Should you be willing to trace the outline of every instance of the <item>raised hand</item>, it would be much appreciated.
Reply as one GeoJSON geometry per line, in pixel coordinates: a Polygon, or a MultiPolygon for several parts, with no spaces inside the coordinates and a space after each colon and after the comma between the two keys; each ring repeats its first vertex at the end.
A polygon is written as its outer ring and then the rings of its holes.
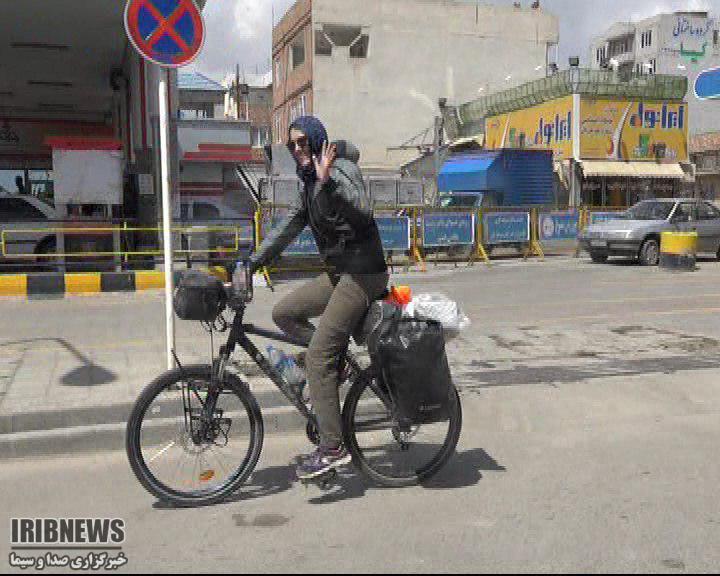
{"type": "Polygon", "coordinates": [[[330,176],[330,170],[337,156],[337,150],[335,144],[328,145],[328,141],[324,141],[322,147],[320,160],[316,155],[313,155],[313,160],[318,180],[323,184],[329,180],[330,176]]]}

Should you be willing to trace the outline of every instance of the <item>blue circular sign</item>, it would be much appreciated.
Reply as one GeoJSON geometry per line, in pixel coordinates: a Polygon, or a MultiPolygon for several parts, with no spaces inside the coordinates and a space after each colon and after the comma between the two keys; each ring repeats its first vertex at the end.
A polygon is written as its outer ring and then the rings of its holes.
{"type": "Polygon", "coordinates": [[[701,100],[710,99],[720,99],[720,67],[712,69],[706,70],[700,73],[695,81],[694,90],[696,97],[701,100]]]}
{"type": "Polygon", "coordinates": [[[203,45],[205,37],[202,15],[193,0],[127,0],[124,18],[127,35],[136,50],[145,58],[163,67],[176,68],[190,63],[197,57],[203,45]]]}

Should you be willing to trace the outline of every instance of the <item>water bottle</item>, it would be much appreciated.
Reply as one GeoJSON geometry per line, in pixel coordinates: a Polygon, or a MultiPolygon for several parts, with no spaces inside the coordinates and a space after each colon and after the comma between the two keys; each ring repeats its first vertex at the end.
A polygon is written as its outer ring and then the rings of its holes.
{"type": "Polygon", "coordinates": [[[269,345],[267,347],[268,359],[270,363],[274,369],[282,374],[283,370],[283,364],[284,354],[273,346],[269,345]]]}
{"type": "Polygon", "coordinates": [[[285,356],[285,369],[284,376],[290,384],[302,390],[306,382],[306,377],[304,372],[298,365],[293,358],[289,356],[285,356]]]}
{"type": "Polygon", "coordinates": [[[305,375],[303,371],[292,358],[269,344],[267,347],[268,357],[271,364],[291,386],[297,390],[302,398],[306,380],[305,375]]]}

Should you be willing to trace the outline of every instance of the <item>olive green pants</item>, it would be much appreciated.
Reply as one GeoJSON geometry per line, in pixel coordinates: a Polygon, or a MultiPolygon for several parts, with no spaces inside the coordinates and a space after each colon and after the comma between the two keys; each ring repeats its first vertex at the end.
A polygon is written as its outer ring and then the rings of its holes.
{"type": "Polygon", "coordinates": [[[322,446],[334,447],[340,444],[343,438],[338,389],[339,360],[347,348],[351,335],[366,313],[372,301],[378,298],[386,288],[389,277],[387,273],[375,274],[345,274],[339,275],[328,273],[306,283],[281,300],[273,309],[273,321],[286,333],[310,343],[306,357],[306,371],[311,399],[318,421],[322,446]],[[316,328],[309,320],[320,317],[316,328]]]}

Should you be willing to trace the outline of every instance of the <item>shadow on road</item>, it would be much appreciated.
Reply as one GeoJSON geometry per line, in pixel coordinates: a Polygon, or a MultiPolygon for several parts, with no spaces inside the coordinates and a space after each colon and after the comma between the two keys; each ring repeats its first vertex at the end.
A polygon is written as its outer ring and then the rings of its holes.
{"type": "MultiPolygon", "coordinates": [[[[484,450],[478,448],[455,454],[437,476],[422,484],[423,489],[434,490],[453,489],[475,486],[482,478],[481,471],[506,471],[505,467],[501,466],[484,450]]],[[[294,488],[303,489],[295,477],[295,465],[289,464],[284,466],[276,466],[257,470],[252,475],[250,481],[245,484],[234,494],[224,500],[222,505],[274,496],[294,488]]],[[[337,481],[326,491],[322,491],[316,486],[309,486],[306,490],[310,504],[330,504],[352,499],[363,497],[369,489],[389,489],[374,485],[369,479],[354,469],[340,470],[337,481]]],[[[183,509],[158,500],[152,506],[156,509],[183,509]]]]}
{"type": "Polygon", "coordinates": [[[68,386],[88,387],[112,383],[118,379],[117,374],[98,365],[63,338],[47,337],[20,340],[0,342],[0,347],[11,345],[31,345],[40,342],[54,342],[65,349],[83,365],[74,369],[62,376],[61,381],[63,385],[68,386]]]}
{"type": "Polygon", "coordinates": [[[505,467],[499,465],[497,461],[481,448],[477,448],[456,454],[448,463],[444,469],[439,472],[437,476],[424,483],[423,487],[427,489],[451,489],[469,487],[477,484],[482,478],[481,471],[506,471],[505,467]]]}
{"type": "Polygon", "coordinates": [[[720,368],[720,355],[702,357],[688,356],[674,356],[627,360],[614,358],[582,365],[525,366],[519,363],[511,369],[479,371],[467,371],[458,375],[459,388],[467,393],[484,388],[532,384],[574,383],[587,380],[620,376],[630,376],[657,373],[672,374],[676,372],[720,368]]]}
{"type": "MultiPolygon", "coordinates": [[[[422,488],[430,490],[459,489],[476,485],[482,478],[481,471],[506,471],[505,467],[499,465],[485,450],[479,448],[456,453],[436,476],[421,484],[422,488]]],[[[328,504],[364,496],[368,489],[391,489],[377,486],[364,476],[357,473],[351,476],[347,475],[341,475],[338,484],[329,491],[308,501],[312,504],[328,504]]],[[[309,488],[309,490],[319,490],[316,488],[309,488]]]]}

